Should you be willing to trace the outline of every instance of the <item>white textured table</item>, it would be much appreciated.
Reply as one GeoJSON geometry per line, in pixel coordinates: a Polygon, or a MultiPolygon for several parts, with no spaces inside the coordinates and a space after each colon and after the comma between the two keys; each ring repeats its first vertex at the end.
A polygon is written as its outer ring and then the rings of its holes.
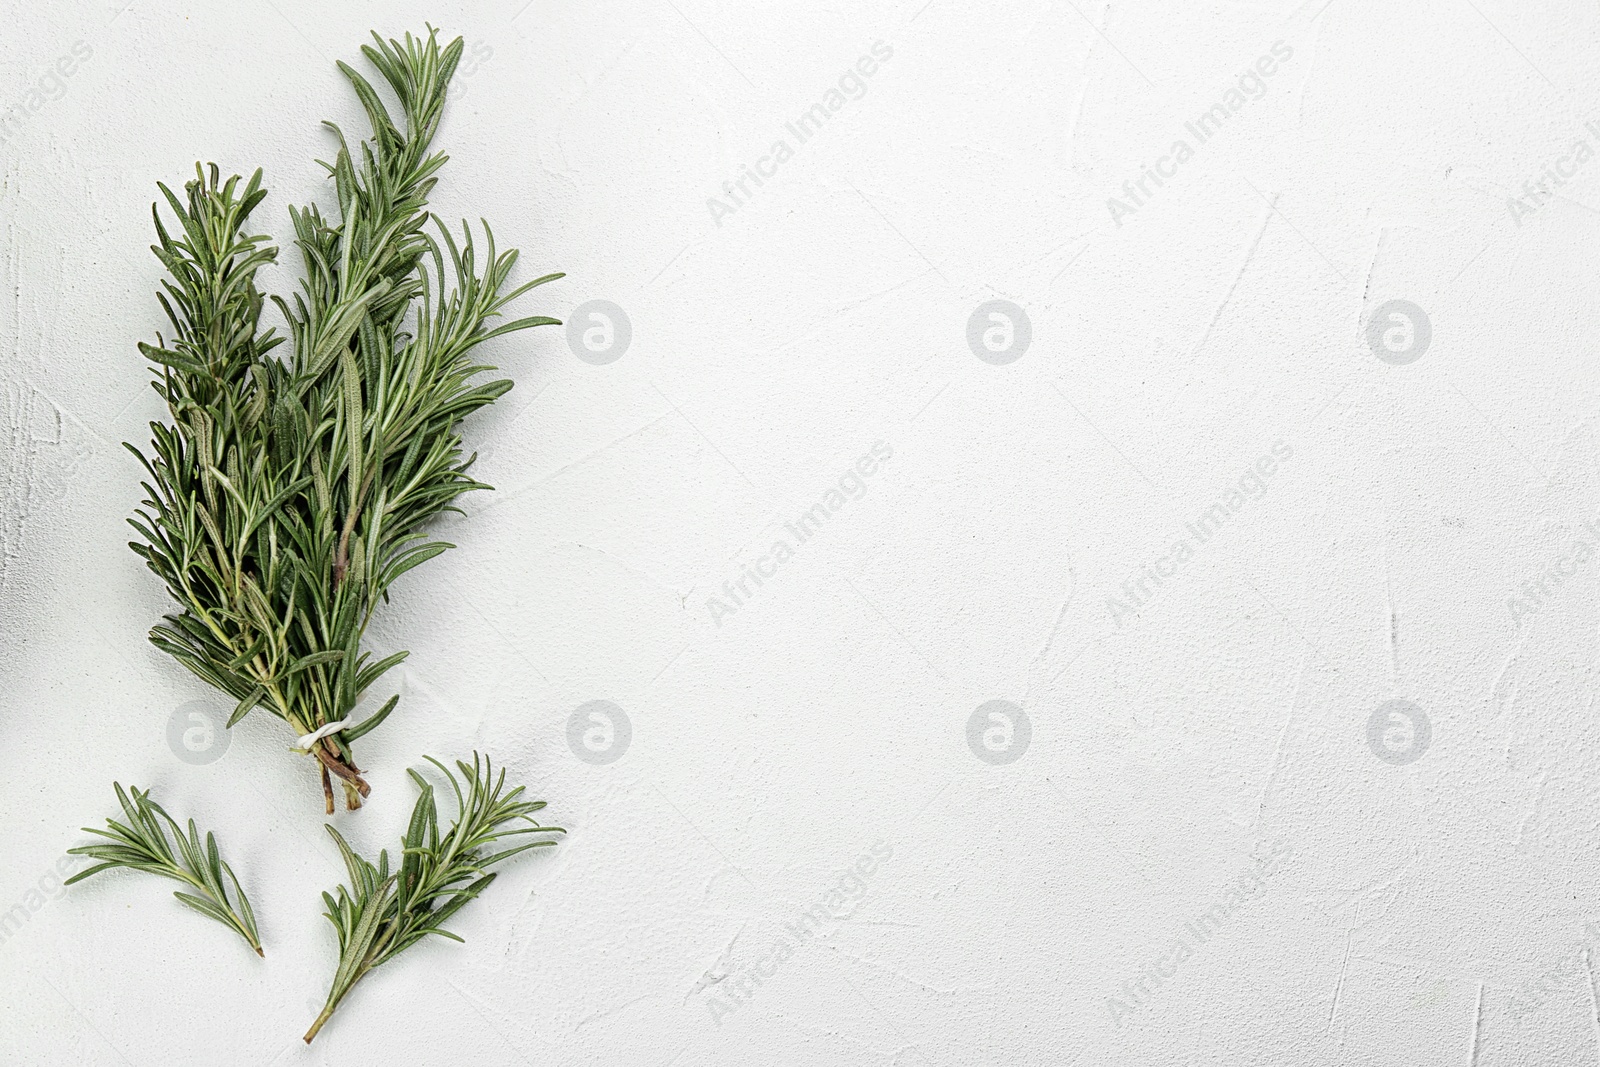
{"type": "Polygon", "coordinates": [[[110,0],[0,8],[0,1064],[445,1064],[1355,1064],[1439,1067],[1600,1063],[1593,954],[1600,951],[1600,731],[1593,670],[1600,631],[1600,377],[1597,373],[1600,11],[1568,0],[1432,2],[721,4],[708,0],[236,5],[110,0]],[[433,203],[445,218],[487,217],[526,277],[567,270],[523,307],[573,320],[490,346],[517,388],[466,427],[488,483],[440,533],[460,547],[403,579],[371,645],[413,654],[382,686],[402,703],[360,749],[375,789],[368,810],[334,820],[368,854],[397,840],[414,795],[405,766],[486,749],[546,798],[569,838],[515,865],[456,922],[465,946],[436,939],[364,981],[310,1050],[298,1041],[324,996],[335,952],[318,894],[342,879],[312,774],[265,715],[206,740],[221,701],[145,641],[165,593],[125,545],[141,472],[125,449],[162,413],[134,344],[160,328],[149,208],[157,181],[184,182],[198,158],[268,178],[255,226],[288,243],[287,205],[331,197],[314,159],[332,153],[321,119],[366,132],[333,60],[430,20],[470,45],[438,143],[452,158],[433,203]],[[156,880],[115,872],[61,892],[57,862],[112,810],[111,782],[136,783],[217,831],[259,911],[266,960],[176,904],[156,880]]]}

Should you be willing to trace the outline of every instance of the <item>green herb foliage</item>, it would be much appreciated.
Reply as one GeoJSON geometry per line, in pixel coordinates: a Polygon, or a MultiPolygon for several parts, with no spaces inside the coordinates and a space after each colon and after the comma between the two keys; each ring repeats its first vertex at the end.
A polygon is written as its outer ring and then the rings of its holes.
{"type": "Polygon", "coordinates": [[[403,844],[399,869],[391,872],[387,850],[381,852],[376,866],[355,853],[333,826],[327,827],[344,857],[350,885],[338,887],[336,896],[324,892],[326,915],[339,934],[339,962],[326,1003],[304,1039],[309,1044],[354,985],[369,972],[430,934],[462,941],[442,925],[497,877],[486,869],[526,850],[556,844],[549,837],[493,849],[496,842],[522,835],[565,832],[560,828],[543,826],[531,817],[546,802],[524,800],[522,785],[506,791],[504,769],[496,775],[487,758],[474,753],[473,765],[456,761],[467,789],[443,763],[428,758],[447,777],[456,796],[458,815],[448,832],[441,836],[433,786],[414,770],[409,772],[420,790],[403,844]]]}
{"type": "Polygon", "coordinates": [[[179,901],[238,932],[259,955],[263,955],[253,911],[231,867],[222,859],[213,833],[207,832],[203,846],[194,820],[189,820],[187,836],[177,822],[144,791],[132,786],[127,793],[115,782],[116,793],[128,823],[107,819],[109,830],[83,828],[112,842],[69,849],[69,854],[89,856],[102,862],[65,880],[68,886],[106,870],[119,867],[151,873],[184,882],[196,892],[174,892],[179,901]],[[175,853],[165,828],[171,827],[176,844],[175,853]],[[232,886],[231,898],[223,876],[232,886]]]}
{"type": "MultiPolygon", "coordinates": [[[[337,195],[338,221],[325,218],[315,205],[290,211],[305,276],[291,303],[274,298],[287,321],[292,357],[271,354],[284,338],[259,323],[264,301],[254,277],[277,253],[267,237],[244,233],[248,217],[266,195],[259,171],[247,181],[199,167],[183,198],[160,186],[177,226],[169,230],[156,207],[157,254],[169,273],[159,297],[173,335],[139,347],[156,368],[155,388],[167,403],[172,423],[153,423],[149,455],[129,445],[149,473],[143,506],[131,521],[143,539],[131,545],[166,584],[179,609],[151,631],[152,642],[237,703],[230,725],[260,706],[302,735],[350,717],[364,692],[407,655],[403,651],[376,661],[361,646],[372,613],[399,576],[452,546],[426,537],[426,527],[468,490],[489,488],[469,477],[458,428],[462,419],[512,388],[509,380],[482,381],[472,350],[495,337],[559,320],[539,315],[493,324],[508,304],[556,273],[507,289],[517,252],[499,252],[486,222],[479,240],[465,223],[459,237],[426,210],[427,198],[447,157],[430,150],[463,41],[441,48],[432,29],[426,39],[382,40],[362,48],[404,113],[398,124],[365,76],[340,63],[370,121],[373,136],[353,149],[332,122],[339,149],[329,169],[337,195]]],[[[332,772],[353,810],[369,792],[350,745],[390,715],[398,694],[370,716],[314,743],[328,813],[333,811],[332,772]]]]}

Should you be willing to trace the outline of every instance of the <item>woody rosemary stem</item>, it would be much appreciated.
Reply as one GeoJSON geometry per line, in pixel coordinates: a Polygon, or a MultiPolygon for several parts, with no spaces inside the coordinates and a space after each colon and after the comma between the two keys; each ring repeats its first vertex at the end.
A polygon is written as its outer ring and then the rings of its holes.
{"type": "MultiPolygon", "coordinates": [[[[371,788],[361,775],[360,768],[341,754],[332,737],[324,737],[315,742],[308,754],[315,756],[319,764],[319,774],[325,801],[325,814],[334,814],[334,801],[331,787],[330,772],[339,778],[345,794],[346,810],[358,810],[362,805],[362,800],[370,794],[371,788]]],[[[280,715],[297,730],[311,732],[307,724],[317,722],[309,713],[296,715],[277,687],[272,687],[271,693],[280,715]]]]}
{"type": "MultiPolygon", "coordinates": [[[[382,957],[382,952],[392,938],[395,929],[392,923],[378,936],[376,942],[369,947],[362,963],[353,971],[342,985],[336,983],[330,991],[327,1002],[304,1037],[305,1043],[310,1044],[341,1003],[343,999],[382,957]]],[[[380,910],[380,914],[387,913],[387,904],[380,910]]]]}
{"type": "Polygon", "coordinates": [[[348,982],[342,988],[336,987],[331,990],[325,1005],[303,1038],[305,1043],[310,1044],[337,1009],[343,999],[373,966],[369,963],[355,972],[348,982]]]}
{"type": "Polygon", "coordinates": [[[337,998],[331,997],[302,1039],[306,1044],[310,1044],[333,1014],[343,995],[342,992],[337,998]]]}
{"type": "Polygon", "coordinates": [[[313,752],[321,765],[321,772],[324,782],[324,791],[329,807],[327,814],[332,814],[331,806],[332,802],[327,777],[330,771],[339,778],[345,794],[346,810],[358,810],[362,805],[362,799],[370,794],[370,786],[361,775],[359,768],[344,759],[330,738],[323,738],[317,742],[313,752]]]}

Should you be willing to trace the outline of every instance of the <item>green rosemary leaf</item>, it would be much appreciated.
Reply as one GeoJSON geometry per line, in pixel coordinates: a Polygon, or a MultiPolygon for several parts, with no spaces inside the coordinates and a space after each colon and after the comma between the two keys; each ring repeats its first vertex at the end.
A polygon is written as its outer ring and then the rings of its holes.
{"type": "Polygon", "coordinates": [[[328,650],[307,655],[298,660],[285,671],[285,676],[292,675],[314,666],[342,661],[347,653],[341,650],[328,650]]]}
{"type": "Polygon", "coordinates": [[[395,558],[383,574],[385,584],[391,584],[406,572],[456,546],[446,542],[432,542],[414,548],[395,558]]]}
{"type": "Polygon", "coordinates": [[[280,489],[274,497],[258,508],[241,535],[241,540],[247,539],[266,521],[273,518],[282,506],[303,492],[312,480],[309,474],[280,489]]]}
{"type": "Polygon", "coordinates": [[[245,717],[257,704],[265,693],[265,687],[258,685],[239,701],[226,726],[230,728],[245,717]]]}
{"type": "MultiPolygon", "coordinates": [[[[123,865],[115,861],[106,861],[80,872],[65,880],[63,884],[69,886],[103,871],[123,865]]],[[[93,854],[86,852],[81,854],[93,854]]]]}
{"type": "Polygon", "coordinates": [[[184,904],[226,925],[232,925],[233,917],[225,910],[207,900],[176,890],[173,895],[184,904]]]}
{"type": "Polygon", "coordinates": [[[341,60],[336,66],[350,82],[364,109],[375,134],[386,148],[393,150],[403,145],[405,137],[396,127],[386,108],[371,85],[361,74],[341,60]]]}
{"type": "Polygon", "coordinates": [[[204,373],[204,366],[197,361],[169,349],[161,348],[141,342],[138,347],[141,353],[152,362],[192,374],[204,373]]]}
{"type": "MultiPolygon", "coordinates": [[[[368,687],[385,673],[409,657],[409,651],[399,651],[374,664],[362,667],[356,682],[358,691],[365,691],[368,687]]],[[[391,706],[386,705],[384,711],[378,714],[385,715],[391,706]]],[[[390,702],[397,701],[397,696],[390,702]]],[[[363,722],[371,722],[370,718],[363,722]]],[[[348,731],[343,733],[348,737],[348,731]]]]}
{"type": "Polygon", "coordinates": [[[513,332],[527,328],[543,325],[561,325],[561,320],[545,316],[532,316],[513,321],[502,325],[477,337],[477,341],[482,342],[513,332]]]}
{"type": "Polygon", "coordinates": [[[532,842],[498,852],[484,858],[482,862],[484,866],[501,862],[521,852],[541,847],[552,846],[557,842],[546,840],[544,841],[532,842]]]}

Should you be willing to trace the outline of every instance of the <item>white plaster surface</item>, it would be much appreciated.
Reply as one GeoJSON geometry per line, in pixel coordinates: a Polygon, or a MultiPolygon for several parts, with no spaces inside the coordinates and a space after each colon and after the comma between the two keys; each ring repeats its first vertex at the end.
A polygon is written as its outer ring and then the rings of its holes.
{"type": "MultiPolygon", "coordinates": [[[[1356,1065],[1463,1067],[1600,1064],[1600,734],[1594,673],[1599,617],[1600,474],[1597,377],[1600,9],[1571,0],[733,3],[716,0],[16,3],[1,2],[0,351],[0,1063],[7,1064],[1356,1065]],[[333,151],[320,119],[365,128],[333,60],[430,20],[473,45],[439,140],[451,156],[434,203],[445,218],[486,217],[532,272],[568,271],[524,307],[564,317],[590,299],[625,308],[633,340],[614,363],[580,361],[556,327],[497,341],[492,354],[518,386],[466,429],[489,483],[443,531],[459,548],[406,577],[370,636],[374,649],[410,649],[397,714],[359,747],[375,788],[369,808],[333,819],[362,850],[394,845],[414,797],[404,767],[485,749],[549,802],[567,840],[512,866],[456,923],[467,944],[428,943],[368,978],[309,1050],[298,1039],[321,1003],[335,954],[318,893],[342,880],[313,775],[281,724],[252,715],[213,763],[180,759],[168,722],[221,701],[145,641],[167,602],[125,543],[141,472],[126,450],[162,412],[134,344],[160,328],[149,203],[202,159],[268,178],[256,225],[288,242],[287,204],[330,199],[315,160],[333,151]],[[214,828],[257,905],[267,959],[172,901],[165,883],[116,872],[61,892],[52,870],[113,809],[112,780],[151,787],[174,813],[214,828]],[[632,743],[614,763],[583,762],[567,742],[574,709],[601,699],[626,711],[632,743]],[[967,321],[992,299],[1025,308],[1032,342],[1012,363],[976,359],[967,321]],[[1031,733],[1020,759],[991,765],[968,745],[969,718],[995,699],[1023,708],[1031,733]],[[1432,339],[1412,363],[1368,346],[1368,319],[1392,299],[1424,311],[1432,339]],[[804,144],[788,128],[875,48],[889,53],[804,144]],[[819,501],[834,514],[800,545],[785,527],[819,501]],[[1203,145],[1185,126],[1220,102],[1228,117],[1203,145]],[[1228,92],[1277,46],[1258,98],[1228,92]],[[809,937],[788,932],[813,905],[834,911],[809,937]],[[1418,710],[1407,720],[1369,721],[1394,698],[1418,710]],[[1186,528],[1217,505],[1204,543],[1186,528]]],[[[1007,732],[984,711],[977,752],[1007,732]]]]}

